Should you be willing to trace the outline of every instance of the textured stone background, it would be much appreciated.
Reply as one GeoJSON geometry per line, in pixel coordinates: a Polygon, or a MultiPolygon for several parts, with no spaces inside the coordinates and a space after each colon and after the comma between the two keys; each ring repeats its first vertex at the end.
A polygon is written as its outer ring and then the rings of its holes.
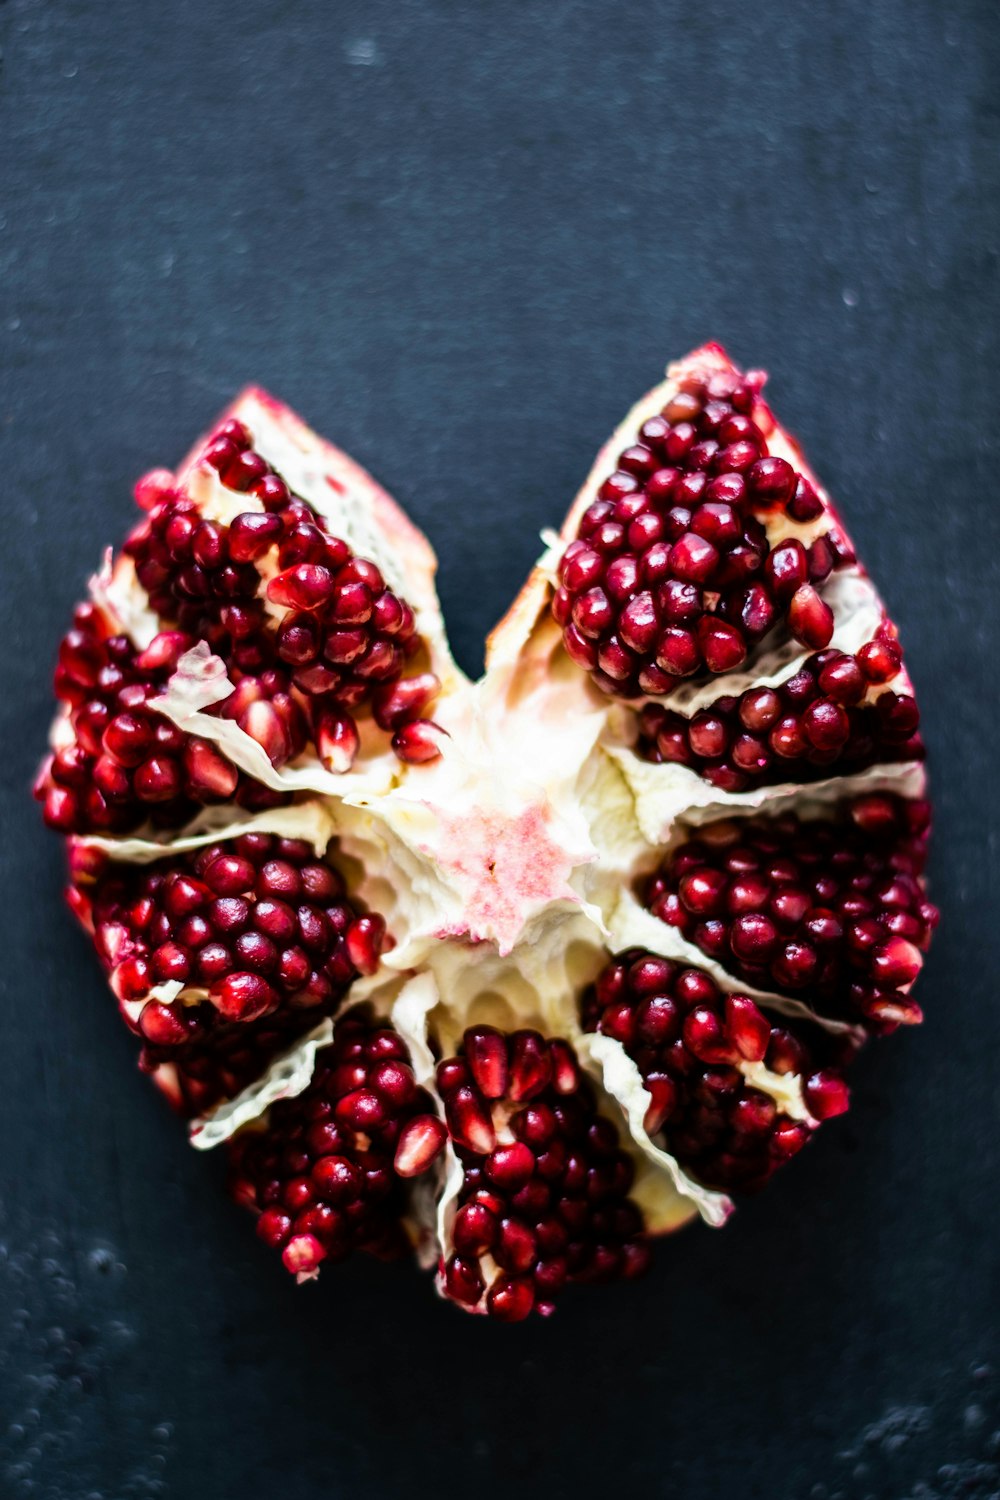
{"type": "Polygon", "coordinates": [[[14,1500],[243,1500],[472,1492],[487,1496],[619,1493],[788,1500],[987,1496],[1000,1492],[998,1325],[997,699],[1000,23],[991,0],[844,0],[836,5],[512,3],[183,0],[155,7],[118,0],[8,0],[0,5],[0,290],[4,652],[0,1051],[0,1492],[14,1500]],[[663,1246],[645,1284],[571,1298],[553,1322],[507,1331],[450,1313],[416,1272],[353,1264],[301,1293],[284,1281],[219,1190],[219,1165],[197,1157],[132,1066],[133,1048],[60,901],[61,856],[26,794],[50,711],[48,676],[58,634],[102,545],[130,524],[129,481],[147,466],[174,460],[244,380],[262,381],[374,470],[436,541],[444,602],[458,656],[470,669],[536,553],[538,528],[558,520],[604,435],[665,362],[709,336],[772,372],[772,396],[833,490],[902,628],[925,714],[939,811],[932,874],[945,919],[922,983],[928,1024],[867,1058],[852,1112],[722,1234],[696,1229],[663,1246]]]}

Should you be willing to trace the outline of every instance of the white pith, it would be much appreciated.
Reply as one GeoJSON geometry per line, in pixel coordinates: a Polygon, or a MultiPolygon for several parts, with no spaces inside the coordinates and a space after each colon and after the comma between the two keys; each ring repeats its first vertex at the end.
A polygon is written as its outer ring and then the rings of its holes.
{"type": "MultiPolygon", "coordinates": [[[[184,655],[164,694],[149,705],[186,730],[213,742],[242,770],[270,787],[299,794],[297,804],[251,817],[232,807],[206,809],[179,836],[87,839],[120,861],[144,863],[256,828],[310,839],[320,852],[332,837],[351,897],[384,917],[394,942],[375,976],[355,982],[344,1009],[366,1002],[393,1022],[410,1047],[416,1076],[434,1096],[435,1059],[455,1052],[466,1026],[484,1021],[506,1029],[528,1026],[571,1042],[636,1163],[635,1198],[652,1233],[673,1229],[698,1214],[712,1225],[724,1222],[732,1206],[727,1196],[698,1184],[642,1128],[650,1097],[633,1062],[614,1039],[581,1031],[579,996],[614,953],[635,945],[706,969],[724,991],[750,994],[766,1012],[804,1016],[834,1030],[850,1029],[791,999],[747,985],[642,908],[634,893],[635,880],[655,866],[666,847],[705,820],[794,807],[802,816],[818,816],[860,791],[890,789],[909,797],[922,795],[926,779],[920,763],[894,763],[808,785],[782,784],[736,794],[721,792],[686,767],[645,763],[634,754],[635,712],[603,696],[567,656],[548,607],[559,556],[618,454],[648,416],[660,411],[686,374],[730,368],[724,356],[710,345],[669,371],[667,381],[640,401],[603,450],[571,511],[489,643],[486,674],[472,683],[451,659],[434,585],[435,558],[427,542],[371,477],[263,393],[249,390],[229,411],[250,429],[254,447],[359,555],[377,563],[390,587],[410,602],[443,690],[431,713],[444,732],[440,759],[425,765],[404,765],[392,753],[388,737],[362,715],[360,752],[352,770],[339,776],[323,768],[311,748],[280,769],[234,722],[205,712],[233,690],[223,663],[203,644],[184,655]]],[[[245,1091],[190,1128],[193,1145],[209,1149],[263,1118],[268,1106],[307,1087],[318,1051],[331,1040],[336,1021],[324,1020],[245,1091]]],[[[448,1255],[462,1169],[449,1144],[433,1183],[419,1182],[413,1192],[414,1238],[428,1263],[448,1255]]],[[[687,715],[724,694],[787,680],[810,653],[788,640],[731,675],[696,684],[680,683],[666,704],[687,715]]],[[[834,645],[851,652],[872,637],[885,616],[876,591],[859,567],[833,574],[821,589],[835,616],[834,645]]],[[[92,596],[141,647],[161,628],[128,559],[108,560],[91,585],[92,596]]],[[[200,444],[177,477],[208,514],[227,522],[258,503],[228,490],[198,457],[200,444]]],[[[741,1072],[785,1113],[812,1126],[799,1078],[743,1062],[741,1072]]],[[[767,524],[808,541],[839,521],[817,482],[826,511],[806,527],[777,518],[767,524]]],[[[768,446],[814,480],[792,440],[774,425],[768,446]]],[[[152,992],[161,999],[203,1000],[205,990],[170,985],[152,992]]],[[[66,736],[65,716],[52,731],[55,744],[66,736]]],[[[908,690],[903,672],[886,689],[908,690]]]]}

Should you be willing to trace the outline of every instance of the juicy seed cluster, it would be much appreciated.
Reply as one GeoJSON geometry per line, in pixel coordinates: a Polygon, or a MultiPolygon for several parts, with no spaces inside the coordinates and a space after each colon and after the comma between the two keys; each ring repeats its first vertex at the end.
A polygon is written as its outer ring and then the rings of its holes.
{"type": "Polygon", "coordinates": [[[252,448],[250,433],[232,418],[214,434],[202,456],[229,489],[252,495],[263,509],[248,509],[226,525],[201,515],[197,502],[180,490],[141,482],[136,496],[149,514],[125,545],[156,612],[208,642],[237,675],[268,679],[268,701],[247,693],[231,716],[262,743],[276,765],[297,753],[281,711],[290,705],[307,719],[320,760],[335,773],[349,769],[360,745],[355,710],[369,704],[380,728],[394,734],[394,749],[403,760],[428,760],[439,752],[432,733],[410,728],[439,689],[437,678],[427,672],[402,680],[403,668],[422,649],[412,608],[387,587],[380,569],[323,528],[321,519],[252,448]]]}
{"type": "Polygon", "coordinates": [[[154,1073],[169,1061],[179,1065],[160,1078],[181,1108],[193,1100],[204,1108],[206,1092],[246,1078],[246,1072],[335,1008],[356,975],[375,972],[385,935],[382,918],[358,914],[346,898],[341,876],[304,841],[253,832],[184,856],[144,866],[114,864],[85,850],[78,852],[70,901],[94,934],[94,941],[127,1024],[145,1042],[141,1066],[154,1073]],[[171,986],[171,992],[152,993],[158,986],[171,986]]]}
{"type": "Polygon", "coordinates": [[[759,394],[762,376],[720,372],[706,380],[688,378],[660,414],[647,420],[581,518],[577,537],[563,552],[552,608],[571,658],[588,671],[602,690],[616,696],[663,695],[681,678],[729,672],[743,664],[753,646],[782,620],[794,638],[816,650],[828,646],[835,621],[816,587],[835,569],[854,559],[845,537],[833,524],[807,547],[793,536],[772,545],[761,517],[780,511],[796,524],[819,519],[825,508],[813,485],[784,459],[769,454],[766,436],[774,424],[759,394]]]}
{"type": "Polygon", "coordinates": [[[177,827],[188,821],[200,805],[230,800],[255,810],[281,802],[281,796],[245,777],[208,741],[188,734],[146,705],[162,692],[182,653],[195,643],[184,631],[162,631],[140,652],[126,635],[114,634],[103,612],[94,604],[80,604],[74,612],[74,623],[60,645],[55,681],[56,696],[68,707],[71,738],[46,759],[34,787],[48,825],[66,833],[123,833],[150,821],[161,827],[177,827]]]}
{"type": "Polygon", "coordinates": [[[701,950],[758,987],[797,995],[821,1012],[864,1021],[872,1031],[884,1032],[922,1020],[921,1010],[907,992],[920,969],[938,913],[926,899],[922,880],[929,815],[928,804],[883,793],[856,798],[839,818],[802,821],[794,814],[710,823],[694,839],[675,850],[649,885],[645,902],[654,915],[677,928],[701,950]]]}
{"type": "Polygon", "coordinates": [[[333,1044],[318,1054],[313,1077],[303,1094],[272,1104],[262,1127],[250,1126],[229,1145],[230,1188],[234,1198],[257,1214],[257,1235],[280,1252],[287,1270],[300,1275],[314,1273],[323,1261],[341,1261],[357,1248],[385,1258],[403,1253],[410,1247],[400,1220],[405,1208],[402,1179],[426,1171],[444,1145],[446,1134],[429,1097],[415,1082],[406,1046],[396,1032],[352,1011],[337,1023],[333,1044]]]}
{"type": "Polygon", "coordinates": [[[442,1268],[447,1295],[504,1322],[520,1321],[533,1312],[551,1314],[555,1298],[567,1283],[608,1281],[641,1273],[650,1260],[641,1212],[628,1195],[634,1178],[631,1159],[620,1147],[616,1126],[597,1112],[595,1096],[568,1044],[526,1029],[508,1035],[485,1025],[466,1030],[460,1054],[439,1064],[437,1079],[452,1140],[465,1172],[453,1229],[454,1249],[442,1268]]]}
{"type": "Polygon", "coordinates": [[[850,1049],[816,1027],[785,1018],[776,1026],[747,995],[723,994],[705,970],[683,966],[639,949],[616,956],[583,998],[582,1015],[585,1028],[616,1038],[635,1062],[651,1098],[644,1123],[649,1136],[660,1137],[665,1148],[704,1185],[729,1191],[755,1192],[805,1145],[814,1127],[781,1111],[771,1095],[749,1082],[743,1070],[749,1064],[764,1064],[772,1073],[800,1075],[804,1103],[814,1120],[825,1120],[847,1110],[850,1096],[842,1075],[850,1049]]]}
{"type": "Polygon", "coordinates": [[[832,648],[817,653],[781,686],[748,689],[739,696],[725,695],[690,717],[655,703],[645,704],[640,715],[639,753],[648,761],[677,763],[694,768],[706,780],[726,792],[740,792],[753,785],[789,780],[802,781],[823,777],[835,763],[844,774],[878,763],[924,758],[924,749],[918,733],[919,712],[912,694],[893,692],[883,686],[901,671],[902,658],[892,625],[885,625],[876,637],[853,655],[832,648]]]}

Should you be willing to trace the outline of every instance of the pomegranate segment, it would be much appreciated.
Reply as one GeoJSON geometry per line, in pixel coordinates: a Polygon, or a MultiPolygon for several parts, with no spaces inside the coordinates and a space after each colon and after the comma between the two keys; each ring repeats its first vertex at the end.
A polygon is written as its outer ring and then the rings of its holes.
{"type": "Polygon", "coordinates": [[[833,1036],[818,1026],[782,1016],[777,1024],[747,995],[724,994],[704,970],[686,966],[637,948],[618,955],[583,996],[581,1011],[584,1028],[618,1040],[637,1066],[650,1099],[643,1126],[700,1184],[727,1192],[752,1193],[764,1187],[775,1171],[803,1148],[817,1123],[847,1110],[849,1096],[843,1073],[856,1048],[848,1036],[833,1036]],[[800,1081],[790,1097],[782,1078],[800,1081]]]}
{"type": "Polygon", "coordinates": [[[533,1311],[548,1316],[566,1284],[609,1281],[640,1274],[650,1261],[642,1213],[629,1194],[633,1179],[633,1161],[620,1145],[616,1125],[597,1112],[596,1097],[569,1044],[526,1029],[508,1035],[490,1026],[467,1028],[458,1055],[440,1062],[436,1077],[452,1142],[464,1172],[451,1234],[452,1245],[442,1264],[440,1286],[444,1294],[464,1307],[506,1322],[521,1321],[533,1311]]]}
{"type": "Polygon", "coordinates": [[[405,1042],[388,1025],[376,1023],[366,1011],[352,1011],[336,1023],[333,1043],[318,1054],[312,1080],[301,1095],[272,1103],[265,1118],[237,1134],[227,1147],[232,1197],[257,1214],[257,1235],[280,1254],[286,1268],[301,1279],[314,1275],[323,1261],[338,1262],[357,1249],[388,1259],[411,1248],[404,1224],[408,1206],[403,1177],[392,1166],[400,1154],[410,1150],[408,1178],[427,1171],[439,1155],[446,1136],[429,1095],[416,1084],[405,1042]],[[411,1149],[417,1136],[424,1142],[418,1158],[411,1149]]]}
{"type": "Polygon", "coordinates": [[[707,824],[696,837],[674,849],[647,887],[644,899],[649,910],[718,962],[756,987],[801,998],[821,1014],[863,1022],[872,1032],[883,1033],[922,1020],[921,1010],[908,992],[921,967],[938,913],[926,898],[923,878],[929,823],[928,804],[880,793],[855,798],[838,817],[801,820],[795,812],[707,824]]]}
{"type": "MultiPolygon", "coordinates": [[[[300,753],[303,737],[289,733],[288,717],[295,715],[305,726],[323,766],[337,774],[350,768],[359,743],[355,717],[365,709],[383,729],[388,718],[404,744],[417,735],[410,727],[441,685],[431,672],[419,675],[419,691],[406,694],[404,671],[425,648],[412,606],[389,587],[377,563],[356,554],[255,448],[247,423],[230,416],[215,430],[195,462],[177,484],[163,485],[154,500],[141,483],[141,500],[148,513],[125,546],[157,615],[204,641],[225,664],[236,691],[221,711],[261,744],[276,767],[300,753]],[[205,474],[217,476],[216,495],[205,474]]],[[[422,760],[441,752],[426,740],[422,760]]]]}
{"type": "Polygon", "coordinates": [[[794,673],[775,686],[750,687],[738,694],[725,694],[689,715],[660,703],[649,702],[640,710],[638,752],[647,761],[686,765],[722,791],[740,792],[757,785],[823,779],[834,773],[849,775],[876,764],[923,760],[925,752],[918,731],[919,713],[903,669],[894,629],[886,622],[872,640],[852,654],[832,647],[808,657],[794,673]]]}
{"type": "Polygon", "coordinates": [[[659,411],[650,411],[613,460],[613,473],[595,474],[585,494],[589,500],[560,562],[551,612],[563,630],[565,649],[605,693],[624,698],[667,696],[681,679],[704,678],[737,671],[777,629],[813,651],[828,646],[834,630],[834,615],[819,590],[832,572],[854,562],[853,551],[823,495],[810,477],[768,446],[776,424],[761,396],[763,373],[742,374],[718,352],[710,362],[688,361],[659,411]]]}
{"type": "MultiPolygon", "coordinates": [[[[233,802],[246,809],[260,810],[281,803],[284,795],[257,783],[238,770],[213,743],[185,733],[151,706],[163,691],[182,654],[196,644],[193,637],[180,630],[161,630],[142,651],[115,625],[105,610],[92,603],[76,606],[73,626],[61,643],[55,678],[56,697],[66,706],[66,717],[57,722],[57,747],[44,763],[34,788],[48,825],[64,833],[125,834],[147,823],[159,828],[177,828],[188,822],[202,806],[233,802]]],[[[305,743],[304,723],[298,705],[269,692],[270,684],[256,684],[255,697],[279,723],[292,753],[305,743]]],[[[249,678],[221,711],[233,716],[235,698],[248,699],[249,678]]]]}
{"type": "Polygon", "coordinates": [[[306,840],[253,832],[149,865],[117,864],[83,847],[75,860],[71,904],[90,930],[125,1021],[144,1044],[139,1065],[152,1074],[184,1114],[197,1114],[258,1078],[271,1057],[336,1008],[358,973],[374,973],[385,937],[382,919],[357,913],[346,896],[342,877],[306,840]]]}

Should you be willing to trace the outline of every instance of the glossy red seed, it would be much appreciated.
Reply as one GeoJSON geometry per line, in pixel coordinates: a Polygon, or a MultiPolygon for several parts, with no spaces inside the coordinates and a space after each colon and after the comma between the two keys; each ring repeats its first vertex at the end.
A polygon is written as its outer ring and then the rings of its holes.
{"type": "Polygon", "coordinates": [[[228,529],[228,541],[229,555],[234,562],[243,563],[256,561],[275,545],[283,534],[284,525],[277,515],[258,512],[246,512],[235,517],[228,529]]]}
{"type": "Polygon", "coordinates": [[[402,725],[393,735],[392,744],[394,751],[401,760],[414,764],[423,764],[437,759],[441,756],[444,733],[439,726],[430,721],[417,719],[402,725]]]}
{"type": "Polygon", "coordinates": [[[463,1256],[477,1257],[490,1250],[497,1240],[500,1228],[497,1215],[482,1203],[470,1202],[463,1205],[456,1214],[452,1232],[456,1250],[463,1256]]]}
{"type": "Polygon", "coordinates": [[[522,1278],[506,1277],[495,1283],[490,1289],[487,1300],[490,1315],[501,1322],[519,1322],[528,1317],[534,1304],[534,1290],[530,1281],[522,1278]]]}
{"type": "Polygon", "coordinates": [[[262,976],[247,972],[237,972],[228,975],[210,989],[210,998],[223,1017],[231,1021],[246,1022],[259,1018],[275,1008],[278,1002],[278,994],[262,976]]]}
{"type": "Polygon", "coordinates": [[[535,1159],[529,1147],[519,1140],[509,1145],[498,1146],[487,1158],[485,1165],[486,1174],[493,1184],[508,1193],[515,1193],[528,1181],[534,1171],[535,1159]]]}
{"type": "Polygon", "coordinates": [[[455,1141],[469,1150],[486,1156],[496,1145],[495,1131],[488,1108],[476,1089],[464,1085],[457,1088],[446,1098],[445,1103],[448,1126],[455,1141]]]}
{"type": "Polygon", "coordinates": [[[447,1131],[443,1122],[433,1115],[420,1115],[409,1121],[404,1127],[400,1134],[394,1159],[394,1169],[399,1176],[406,1178],[416,1176],[427,1170],[440,1154],[447,1138],[447,1131]]]}
{"type": "Polygon", "coordinates": [[[474,1080],[481,1094],[488,1099],[499,1099],[506,1093],[508,1080],[507,1042],[502,1033],[491,1027],[481,1026],[467,1029],[464,1039],[465,1057],[474,1080]]]}
{"type": "Polygon", "coordinates": [[[829,606],[820,596],[811,584],[803,584],[794,593],[789,604],[788,615],[789,627],[795,637],[811,649],[817,650],[827,646],[833,634],[834,622],[833,613],[829,606]]]}

